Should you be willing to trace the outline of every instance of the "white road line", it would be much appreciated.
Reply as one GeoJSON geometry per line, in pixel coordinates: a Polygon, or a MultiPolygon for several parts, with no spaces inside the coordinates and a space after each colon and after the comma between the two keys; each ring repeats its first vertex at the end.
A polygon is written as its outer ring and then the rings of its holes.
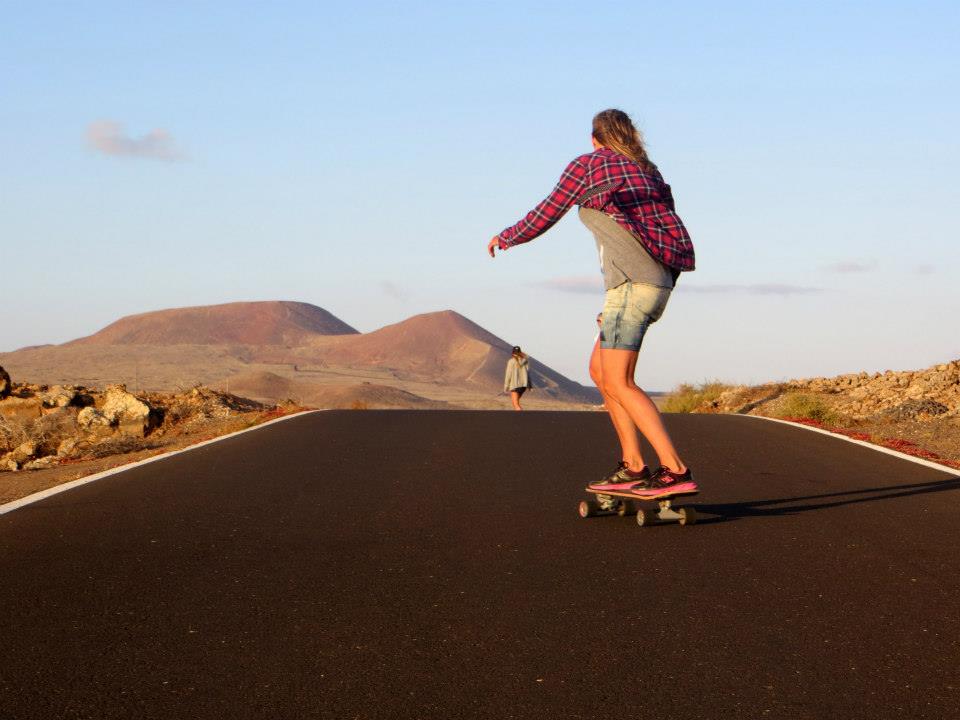
{"type": "Polygon", "coordinates": [[[833,437],[912,462],[945,472],[955,476],[960,475],[960,470],[878,445],[812,426],[781,419],[755,415],[741,415],[747,417],[785,424],[790,426],[804,429],[833,437]]]}
{"type": "Polygon", "coordinates": [[[166,459],[173,456],[187,452],[249,432],[261,429],[270,425],[308,414],[322,411],[316,410],[309,410],[280,417],[248,428],[200,442],[181,449],[171,451],[138,461],[123,465],[43,490],[7,503],[0,505],[0,516],[22,507],[91,482],[141,466],[166,459]]]}

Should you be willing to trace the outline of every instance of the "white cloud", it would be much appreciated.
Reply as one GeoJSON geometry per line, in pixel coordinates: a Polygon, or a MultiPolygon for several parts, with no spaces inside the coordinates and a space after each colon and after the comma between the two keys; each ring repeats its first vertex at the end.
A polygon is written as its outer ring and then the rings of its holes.
{"type": "MultiPolygon", "coordinates": [[[[702,294],[717,294],[778,295],[782,296],[818,294],[824,292],[824,288],[786,284],[721,284],[707,285],[689,284],[682,276],[677,285],[679,291],[702,294]]],[[[603,285],[599,276],[590,275],[588,276],[570,276],[560,277],[536,283],[537,286],[566,293],[585,294],[603,293],[603,285]]]]}
{"type": "Polygon", "coordinates": [[[684,284],[681,279],[677,286],[678,291],[707,294],[739,294],[762,295],[778,295],[783,296],[816,294],[824,292],[823,288],[812,287],[787,284],[740,284],[718,285],[694,285],[684,284]]]}
{"type": "Polygon", "coordinates": [[[821,266],[825,271],[843,274],[868,272],[876,268],[877,262],[872,261],[841,261],[821,266]]]}
{"type": "Polygon", "coordinates": [[[155,129],[140,137],[133,137],[125,133],[123,126],[118,122],[110,120],[99,120],[89,124],[86,131],[87,142],[97,151],[110,156],[119,156],[138,157],[170,161],[181,159],[183,155],[176,149],[172,135],[163,129],[155,129]]]}
{"type": "Polygon", "coordinates": [[[401,301],[405,301],[407,297],[406,293],[394,283],[387,280],[380,281],[380,289],[389,297],[395,300],[401,301]]]}
{"type": "Polygon", "coordinates": [[[603,285],[600,277],[596,275],[591,275],[587,276],[569,276],[556,278],[537,283],[538,286],[557,291],[569,293],[588,294],[593,294],[602,293],[603,289],[603,285]]]}

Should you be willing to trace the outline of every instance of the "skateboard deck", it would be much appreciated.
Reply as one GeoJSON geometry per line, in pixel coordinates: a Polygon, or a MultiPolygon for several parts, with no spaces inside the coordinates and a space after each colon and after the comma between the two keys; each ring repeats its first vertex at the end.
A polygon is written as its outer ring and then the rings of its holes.
{"type": "Polygon", "coordinates": [[[596,490],[587,487],[586,492],[595,496],[604,496],[622,499],[605,510],[598,498],[581,501],[578,508],[579,515],[583,518],[587,518],[601,515],[614,514],[621,516],[636,514],[638,525],[642,526],[670,522],[676,522],[682,526],[695,524],[697,517],[694,507],[673,507],[672,500],[684,494],[674,495],[656,500],[647,500],[632,493],[596,490]],[[658,509],[639,507],[642,502],[657,502],[658,509]]]}

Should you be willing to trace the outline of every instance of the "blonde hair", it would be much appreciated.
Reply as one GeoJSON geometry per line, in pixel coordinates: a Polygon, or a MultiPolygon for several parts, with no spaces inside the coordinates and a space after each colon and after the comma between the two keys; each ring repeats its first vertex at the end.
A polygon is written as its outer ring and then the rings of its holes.
{"type": "Polygon", "coordinates": [[[592,124],[592,134],[598,143],[632,160],[644,170],[653,170],[655,166],[648,157],[642,136],[626,113],[617,109],[608,109],[598,113],[594,116],[592,124]]]}

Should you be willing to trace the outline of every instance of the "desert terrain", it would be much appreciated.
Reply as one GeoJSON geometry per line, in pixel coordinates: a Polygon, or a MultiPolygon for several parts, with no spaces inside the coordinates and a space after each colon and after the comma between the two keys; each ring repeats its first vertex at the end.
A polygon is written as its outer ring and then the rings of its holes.
{"type": "Polygon", "coordinates": [[[663,409],[669,412],[726,413],[758,415],[789,420],[822,428],[960,469],[960,359],[919,370],[852,373],[834,377],[819,377],[753,386],[735,386],[718,382],[682,386],[663,401],[663,409]]]}
{"type": "MultiPolygon", "coordinates": [[[[184,391],[195,386],[212,387],[270,404],[287,400],[316,407],[501,409],[510,405],[502,393],[503,372],[512,346],[453,310],[424,314],[363,334],[323,309],[306,303],[277,301],[242,303],[162,310],[122,318],[94,334],[59,345],[45,345],[0,353],[0,364],[19,380],[44,384],[101,387],[120,383],[135,391],[184,391]]],[[[585,409],[601,402],[595,389],[584,387],[531,357],[535,388],[524,400],[529,409],[585,409]]]]}

